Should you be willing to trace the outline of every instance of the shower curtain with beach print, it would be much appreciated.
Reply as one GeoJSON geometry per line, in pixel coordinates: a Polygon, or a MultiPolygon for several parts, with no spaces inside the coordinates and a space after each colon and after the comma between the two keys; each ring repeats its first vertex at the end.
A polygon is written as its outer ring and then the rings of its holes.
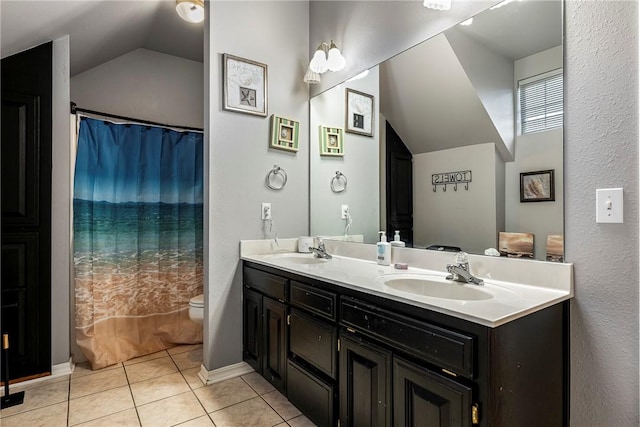
{"type": "Polygon", "coordinates": [[[82,117],[80,121],[74,183],[74,217],[75,321],[77,342],[95,370],[103,367],[180,344],[202,343],[202,327],[188,318],[188,304],[191,297],[202,293],[203,285],[203,203],[203,134],[134,124],[118,124],[82,117]]]}

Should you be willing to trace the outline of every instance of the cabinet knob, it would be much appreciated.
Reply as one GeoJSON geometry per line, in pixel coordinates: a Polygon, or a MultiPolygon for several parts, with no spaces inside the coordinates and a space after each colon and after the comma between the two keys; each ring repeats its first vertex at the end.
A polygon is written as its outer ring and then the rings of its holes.
{"type": "Polygon", "coordinates": [[[320,342],[322,338],[322,337],[320,334],[318,337],[318,341],[320,342]]]}

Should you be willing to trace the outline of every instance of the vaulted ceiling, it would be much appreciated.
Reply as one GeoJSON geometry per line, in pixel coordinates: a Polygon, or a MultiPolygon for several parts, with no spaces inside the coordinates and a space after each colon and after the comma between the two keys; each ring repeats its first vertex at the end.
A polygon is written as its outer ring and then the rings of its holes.
{"type": "Polygon", "coordinates": [[[70,38],[70,50],[71,76],[75,75],[138,48],[144,48],[196,61],[203,62],[204,31],[203,23],[193,24],[184,21],[175,13],[175,0],[131,0],[127,1],[99,0],[1,0],[0,5],[0,55],[5,57],[68,34],[70,38]]]}

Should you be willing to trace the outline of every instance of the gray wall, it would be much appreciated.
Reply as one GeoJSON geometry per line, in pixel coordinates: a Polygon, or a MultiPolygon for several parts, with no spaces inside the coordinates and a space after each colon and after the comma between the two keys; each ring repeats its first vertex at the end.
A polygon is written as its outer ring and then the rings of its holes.
{"type": "MultiPolygon", "coordinates": [[[[571,327],[571,424],[575,426],[637,426],[639,421],[638,368],[639,356],[638,325],[638,63],[638,7],[636,2],[567,1],[566,6],[565,75],[566,110],[565,149],[565,227],[567,261],[575,263],[575,297],[572,304],[571,327]],[[595,224],[595,188],[625,187],[625,224],[595,224]]],[[[344,54],[351,67],[345,77],[375,64],[420,38],[440,24],[421,26],[416,13],[406,19],[390,19],[397,16],[391,11],[399,2],[348,2],[344,5],[327,2],[311,2],[310,49],[314,49],[319,39],[344,38],[344,54]],[[361,19],[350,14],[356,9],[364,12],[361,19]],[[387,28],[392,37],[386,38],[379,28],[387,28]],[[401,31],[393,25],[402,25],[401,31]]],[[[485,3],[475,2],[477,8],[486,7],[485,3]]],[[[466,5],[454,2],[454,9],[466,5]]],[[[417,2],[401,2],[406,7],[417,2]]]]}
{"type": "Polygon", "coordinates": [[[296,237],[308,233],[309,156],[308,87],[302,80],[308,64],[308,42],[309,6],[307,2],[258,1],[254,2],[216,1],[210,3],[210,18],[205,21],[205,71],[208,99],[205,124],[209,141],[205,145],[209,181],[205,193],[205,212],[210,213],[205,220],[205,277],[206,289],[204,365],[210,370],[241,362],[242,358],[241,278],[239,266],[239,240],[273,237],[275,233],[268,233],[260,217],[261,202],[270,202],[278,237],[296,237]],[[297,154],[268,148],[269,132],[269,118],[222,110],[222,53],[226,53],[268,64],[268,113],[300,121],[300,149],[297,154]],[[265,176],[276,163],[288,173],[288,183],[282,191],[269,190],[264,183],[265,176]]]}
{"type": "Polygon", "coordinates": [[[571,309],[571,416],[573,426],[639,426],[638,367],[638,285],[638,44],[638,2],[588,2],[567,1],[566,6],[565,75],[566,110],[565,121],[565,215],[566,259],[575,264],[575,296],[571,309]],[[610,187],[624,187],[624,224],[595,224],[595,189],[610,187]]]}

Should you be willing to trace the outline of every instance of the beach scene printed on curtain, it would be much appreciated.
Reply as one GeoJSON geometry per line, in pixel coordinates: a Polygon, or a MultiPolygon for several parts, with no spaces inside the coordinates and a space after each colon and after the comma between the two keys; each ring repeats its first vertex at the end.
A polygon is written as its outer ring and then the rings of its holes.
{"type": "Polygon", "coordinates": [[[116,124],[94,119],[82,118],[79,131],[74,186],[74,253],[77,342],[95,369],[181,344],[202,343],[202,327],[188,318],[188,300],[203,291],[203,199],[203,139],[201,133],[176,131],[163,128],[129,124],[116,124]]]}

